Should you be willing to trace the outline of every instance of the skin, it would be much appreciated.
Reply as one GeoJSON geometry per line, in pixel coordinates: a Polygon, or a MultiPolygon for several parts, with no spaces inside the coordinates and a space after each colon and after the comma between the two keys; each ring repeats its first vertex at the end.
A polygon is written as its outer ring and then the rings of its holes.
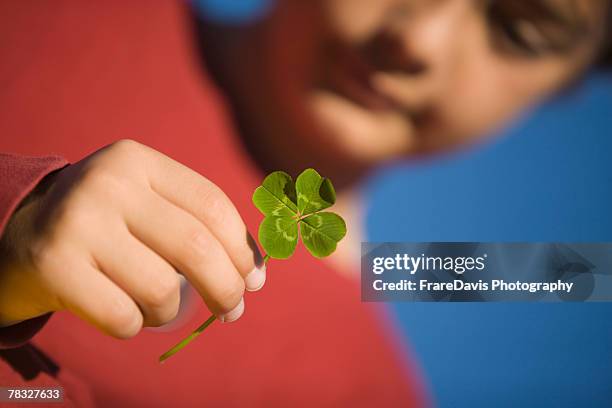
{"type": "Polygon", "coordinates": [[[262,259],[247,231],[246,227],[236,209],[224,193],[207,179],[156,151],[133,141],[123,140],[108,146],[57,174],[15,213],[2,239],[0,255],[0,323],[8,325],[52,311],[67,309],[99,328],[102,332],[120,338],[132,337],[144,326],[159,326],[173,319],[177,314],[180,298],[179,270],[201,295],[209,308],[223,322],[238,320],[244,309],[243,294],[245,289],[258,290],[266,280],[262,259]]]}
{"type": "MultiPolygon", "coordinates": [[[[462,0],[425,2],[407,6],[406,14],[384,24],[385,13],[407,2],[389,1],[376,2],[376,10],[372,9],[373,2],[361,1],[365,10],[357,11],[352,1],[338,0],[330,4],[332,18],[341,36],[351,45],[358,47],[384,26],[406,61],[393,64],[387,67],[373,69],[369,78],[373,91],[391,100],[395,106],[384,109],[382,113],[367,111],[325,89],[314,89],[312,94],[314,114],[331,129],[345,149],[355,140],[368,137],[368,144],[350,152],[365,161],[378,161],[395,155],[437,151],[476,140],[514,116],[521,110],[546,96],[570,80],[590,62],[596,42],[590,42],[591,46],[577,47],[563,54],[531,56],[500,45],[502,39],[490,35],[491,26],[483,17],[484,7],[479,7],[478,2],[462,0]],[[370,127],[351,127],[342,136],[340,130],[358,121],[371,122],[370,127]],[[373,16],[360,22],[348,14],[352,8],[354,13],[373,16]],[[412,72],[401,71],[410,64],[417,65],[412,72]],[[374,148],[380,139],[384,140],[383,147],[374,148]]],[[[534,24],[523,27],[527,39],[531,35],[534,43],[541,39],[538,26],[534,24]]]]}
{"type": "MultiPolygon", "coordinates": [[[[247,147],[264,171],[283,169],[295,174],[307,167],[315,167],[341,187],[347,187],[372,166],[394,158],[427,154],[473,143],[529,106],[568,83],[592,61],[601,40],[604,1],[590,0],[570,8],[571,0],[548,0],[555,11],[585,20],[588,30],[560,51],[543,42],[542,26],[522,25],[523,35],[539,48],[528,52],[497,33],[498,27],[490,25],[484,2],[463,0],[334,0],[321,1],[281,0],[271,17],[257,26],[235,30],[200,24],[199,33],[216,35],[214,46],[205,49],[208,66],[232,104],[247,147]],[[234,67],[250,60],[248,76],[234,67]]],[[[0,325],[8,325],[53,311],[67,309],[111,336],[122,338],[133,336],[144,326],[159,326],[173,319],[179,307],[179,272],[197,289],[211,311],[223,321],[237,320],[244,311],[243,290],[257,290],[266,282],[260,256],[238,212],[224,193],[209,180],[154,150],[131,141],[119,141],[48,177],[14,213],[0,241],[0,325]]],[[[337,205],[343,214],[359,214],[352,206],[357,200],[347,191],[337,205]]],[[[562,38],[565,31],[546,24],[546,37],[562,38]]],[[[533,4],[516,0],[511,4],[533,4]]]]}
{"type": "Polygon", "coordinates": [[[229,97],[246,146],[260,167],[267,172],[281,168],[297,175],[305,167],[313,167],[332,179],[340,192],[336,207],[350,226],[343,243],[329,259],[345,270],[355,269],[362,234],[360,228],[362,211],[357,193],[352,187],[367,171],[385,161],[409,157],[423,157],[484,142],[488,136],[529,107],[568,85],[593,62],[603,40],[607,1],[547,0],[537,1],[498,0],[494,3],[475,0],[283,0],[267,19],[249,29],[220,26],[199,21],[198,28],[202,38],[215,38],[214,44],[204,40],[202,50],[207,67],[229,97]],[[248,60],[248,75],[235,67],[243,65],[248,60]]]}
{"type": "Polygon", "coordinates": [[[312,1],[286,0],[264,21],[248,31],[200,23],[202,35],[214,35],[216,45],[204,44],[203,51],[210,70],[229,95],[247,145],[261,167],[267,170],[282,168],[294,173],[312,165],[331,178],[339,186],[349,186],[370,168],[384,161],[405,157],[423,156],[478,142],[530,106],[566,85],[591,64],[602,40],[606,2],[597,0],[486,1],[468,0],[332,0],[312,1]],[[249,62],[249,76],[235,68],[241,57],[249,62]],[[562,16],[552,19],[552,13],[562,16]]]}

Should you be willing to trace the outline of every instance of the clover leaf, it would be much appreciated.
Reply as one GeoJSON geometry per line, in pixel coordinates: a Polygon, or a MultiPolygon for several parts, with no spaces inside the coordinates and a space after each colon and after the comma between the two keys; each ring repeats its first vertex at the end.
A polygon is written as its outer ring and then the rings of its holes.
{"type": "Polygon", "coordinates": [[[266,216],[291,216],[296,214],[298,210],[296,203],[296,189],[292,179],[287,173],[280,171],[276,171],[267,176],[264,180],[261,186],[256,189],[253,195],[253,201],[256,207],[266,216]]]}
{"type": "Polygon", "coordinates": [[[313,169],[307,169],[299,175],[295,183],[288,174],[279,171],[272,173],[265,178],[261,186],[256,189],[253,198],[253,204],[266,216],[260,225],[258,235],[259,240],[269,257],[280,259],[289,258],[294,252],[300,235],[305,246],[312,255],[319,258],[328,256],[335,251],[337,244],[346,234],[346,226],[343,219],[335,213],[322,211],[335,203],[336,197],[335,191],[330,180],[322,177],[313,169]]]}
{"type": "MultiPolygon", "coordinates": [[[[294,183],[290,175],[281,171],[272,172],[255,191],[252,199],[254,204],[265,216],[259,227],[258,236],[260,243],[266,252],[264,263],[271,258],[284,259],[291,257],[295,250],[300,236],[307,250],[314,256],[320,258],[328,256],[335,251],[337,244],[346,234],[346,226],[344,220],[337,214],[323,210],[332,206],[336,200],[336,193],[330,180],[322,177],[313,169],[305,169],[294,183]]],[[[159,357],[161,363],[182,349],[199,335],[217,319],[213,314],[187,337],[159,357]]]]}

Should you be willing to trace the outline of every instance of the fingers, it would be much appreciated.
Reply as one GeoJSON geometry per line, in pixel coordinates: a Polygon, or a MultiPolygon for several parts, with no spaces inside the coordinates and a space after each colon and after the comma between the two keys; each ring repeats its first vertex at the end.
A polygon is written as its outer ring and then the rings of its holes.
{"type": "Polygon", "coordinates": [[[143,317],[136,303],[122,290],[100,271],[95,268],[91,263],[85,260],[74,260],[73,262],[64,264],[61,269],[57,271],[57,278],[50,283],[63,306],[81,318],[91,323],[105,333],[118,338],[128,338],[137,334],[143,326],[143,317]]]}
{"type": "Polygon", "coordinates": [[[32,261],[33,270],[40,271],[49,310],[67,308],[107,333],[120,338],[133,336],[144,326],[158,326],[170,320],[177,314],[180,300],[179,272],[184,275],[201,295],[211,311],[222,321],[238,320],[244,310],[244,289],[257,290],[265,283],[265,268],[260,254],[237,210],[225,194],[210,181],[182,165],[147,147],[131,141],[123,141],[114,144],[91,156],[57,181],[51,208],[43,222],[49,234],[40,237],[44,249],[40,260],[32,261]],[[71,247],[56,258],[55,248],[71,247]]]}
{"type": "Polygon", "coordinates": [[[101,270],[116,284],[133,298],[139,306],[144,316],[144,326],[160,326],[172,320],[178,313],[180,301],[180,279],[178,274],[168,262],[134,237],[123,223],[113,228],[102,241],[100,247],[96,248],[93,255],[101,270]]]}
{"type": "Polygon", "coordinates": [[[223,247],[234,265],[245,280],[246,288],[251,291],[260,289],[265,282],[265,265],[254,241],[248,232],[246,227],[237,210],[228,197],[216,185],[192,170],[173,160],[157,152],[152,151],[157,165],[152,167],[150,183],[155,192],[178,207],[183,209],[191,214],[206,226],[223,247]]]}
{"type": "Polygon", "coordinates": [[[243,294],[245,289],[245,282],[223,246],[205,225],[192,215],[152,193],[146,205],[139,211],[132,211],[127,221],[130,231],[142,242],[164,258],[178,270],[183,273],[203,298],[210,310],[222,321],[233,321],[239,318],[244,310],[243,294]]]}
{"type": "Polygon", "coordinates": [[[23,247],[24,257],[18,261],[35,285],[22,283],[18,288],[27,287],[29,298],[36,299],[37,304],[17,316],[35,316],[47,311],[68,309],[112,336],[123,338],[133,336],[145,325],[161,325],[176,316],[180,299],[179,272],[187,277],[215,315],[222,321],[238,320],[244,310],[244,289],[256,290],[266,282],[263,261],[238,212],[226,195],[210,181],[176,162],[151,149],[132,141],[120,141],[101,150],[56,175],[52,185],[44,195],[44,205],[36,209],[36,232],[23,247]]]}

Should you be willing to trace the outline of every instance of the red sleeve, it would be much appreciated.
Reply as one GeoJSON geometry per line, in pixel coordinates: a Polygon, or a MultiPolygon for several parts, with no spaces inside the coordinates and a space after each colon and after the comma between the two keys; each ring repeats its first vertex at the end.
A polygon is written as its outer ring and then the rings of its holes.
{"type": "MultiPolygon", "coordinates": [[[[47,174],[67,165],[67,161],[60,157],[53,156],[43,157],[29,157],[0,153],[0,237],[9,219],[19,204],[47,174]]],[[[50,313],[18,324],[0,329],[0,349],[14,347],[24,344],[39,331],[49,318],[50,313]]]]}

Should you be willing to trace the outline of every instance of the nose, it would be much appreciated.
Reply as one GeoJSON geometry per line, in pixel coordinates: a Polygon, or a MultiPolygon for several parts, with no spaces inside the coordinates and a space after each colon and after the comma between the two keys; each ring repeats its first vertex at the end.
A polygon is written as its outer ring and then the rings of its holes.
{"type": "Polygon", "coordinates": [[[473,3],[469,0],[438,0],[423,2],[402,1],[400,8],[391,11],[387,20],[380,30],[364,48],[367,57],[375,67],[376,73],[372,78],[372,84],[375,89],[412,109],[418,109],[434,98],[450,77],[461,59],[465,57],[463,45],[465,41],[467,19],[473,14],[473,3]]]}

